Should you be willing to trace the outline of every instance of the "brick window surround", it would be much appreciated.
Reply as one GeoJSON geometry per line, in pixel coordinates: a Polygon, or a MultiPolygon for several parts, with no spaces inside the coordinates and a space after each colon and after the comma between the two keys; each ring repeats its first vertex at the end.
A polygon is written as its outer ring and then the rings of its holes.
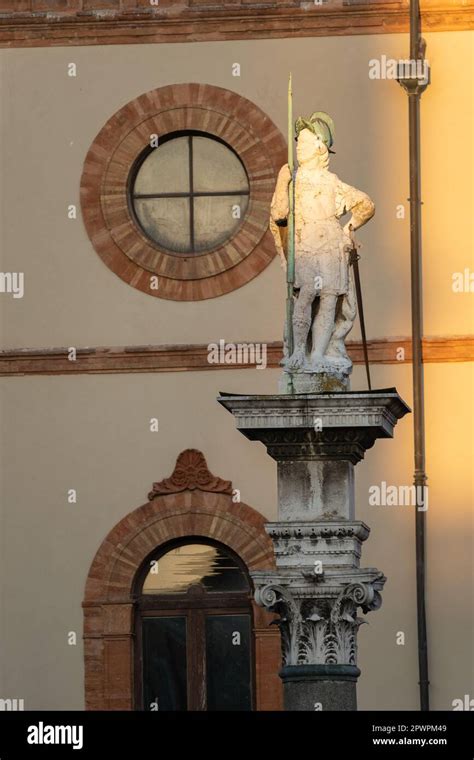
{"type": "Polygon", "coordinates": [[[152,296],[174,300],[201,300],[219,296],[240,287],[255,277],[271,262],[276,252],[268,224],[270,203],[279,169],[286,160],[286,143],[281,133],[266,114],[249,100],[229,90],[205,84],[175,84],[155,89],[129,102],[110,118],[94,140],[86,156],[81,181],[81,207],[86,230],[94,248],[107,266],[127,283],[152,296]],[[151,135],[164,135],[185,130],[199,131],[220,138],[238,154],[248,174],[250,195],[247,211],[235,235],[213,251],[179,257],[162,249],[144,234],[133,218],[129,208],[128,191],[129,175],[138,158],[149,145],[151,135]]]}
{"type": "MultiPolygon", "coordinates": [[[[233,503],[232,484],[209,473],[203,453],[191,448],[180,453],[171,477],[155,483],[146,503],[123,518],[104,539],[93,561],[87,578],[83,605],[84,619],[85,706],[87,710],[134,710],[134,629],[137,597],[135,593],[136,578],[145,561],[157,549],[177,539],[196,537],[218,541],[239,556],[249,571],[275,568],[271,541],[265,531],[265,517],[244,503],[233,503]]],[[[282,710],[282,688],[278,673],[281,661],[279,630],[276,625],[270,625],[275,617],[253,604],[253,628],[255,660],[256,710],[282,710]]]]}

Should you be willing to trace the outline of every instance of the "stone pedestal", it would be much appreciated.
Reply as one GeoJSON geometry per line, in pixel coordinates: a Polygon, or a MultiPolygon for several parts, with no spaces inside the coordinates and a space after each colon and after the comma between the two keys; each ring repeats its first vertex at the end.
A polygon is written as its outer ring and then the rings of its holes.
{"type": "Polygon", "coordinates": [[[278,389],[281,394],[319,393],[330,392],[349,391],[350,387],[350,376],[352,369],[352,363],[350,361],[335,363],[325,366],[320,366],[319,372],[312,369],[289,370],[285,369],[282,373],[279,380],[278,389]]]}
{"type": "Polygon", "coordinates": [[[259,396],[221,395],[218,401],[236,417],[237,428],[249,439],[263,442],[278,467],[278,521],[266,525],[274,545],[277,570],[252,572],[257,603],[269,610],[278,613],[282,642],[283,666],[280,676],[284,680],[285,710],[356,710],[356,683],[360,672],[357,666],[357,633],[364,619],[358,616],[359,608],[365,613],[379,608],[385,577],[378,569],[360,567],[362,543],[369,536],[369,528],[355,517],[354,494],[354,467],[378,438],[392,437],[395,423],[410,410],[394,389],[378,391],[259,396]]]}

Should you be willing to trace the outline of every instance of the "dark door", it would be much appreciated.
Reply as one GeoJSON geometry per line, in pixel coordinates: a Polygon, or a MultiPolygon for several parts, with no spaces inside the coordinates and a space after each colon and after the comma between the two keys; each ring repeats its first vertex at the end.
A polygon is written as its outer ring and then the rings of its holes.
{"type": "Polygon", "coordinates": [[[148,561],[143,571],[137,623],[137,708],[145,710],[251,710],[253,705],[253,663],[250,585],[243,566],[223,546],[194,541],[176,546],[148,561]]]}

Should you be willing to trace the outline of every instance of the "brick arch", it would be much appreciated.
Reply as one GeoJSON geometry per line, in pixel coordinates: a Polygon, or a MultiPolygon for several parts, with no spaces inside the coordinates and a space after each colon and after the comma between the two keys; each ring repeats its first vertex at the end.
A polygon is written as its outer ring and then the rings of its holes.
{"type": "MultiPolygon", "coordinates": [[[[93,560],[87,578],[83,605],[84,615],[85,708],[98,710],[133,709],[134,680],[133,665],[135,603],[134,587],[137,574],[150,553],[173,540],[191,536],[212,539],[226,546],[239,556],[250,572],[275,567],[272,543],[265,531],[266,518],[245,503],[233,503],[232,484],[212,475],[208,470],[203,454],[190,448],[180,454],[172,476],[154,485],[147,502],[123,518],[104,539],[93,560]]],[[[281,709],[281,687],[278,673],[280,662],[279,634],[275,626],[269,627],[273,617],[254,604],[254,625],[256,672],[257,710],[281,709]]]]}

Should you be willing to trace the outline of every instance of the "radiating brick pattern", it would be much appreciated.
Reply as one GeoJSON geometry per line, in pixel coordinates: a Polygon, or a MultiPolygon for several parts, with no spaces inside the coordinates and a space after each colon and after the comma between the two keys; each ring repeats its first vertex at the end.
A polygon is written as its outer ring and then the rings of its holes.
{"type": "Polygon", "coordinates": [[[204,84],[191,83],[166,86],[141,95],[114,114],[97,135],[86,157],[81,182],[81,202],[83,218],[92,244],[106,265],[124,281],[150,295],[173,300],[199,300],[216,297],[240,287],[258,274],[270,263],[276,252],[268,224],[270,203],[278,171],[286,159],[286,145],[283,136],[267,115],[252,102],[229,90],[204,84]],[[150,142],[150,135],[161,135],[185,129],[199,130],[222,139],[240,156],[249,177],[250,198],[247,212],[236,234],[223,245],[209,253],[196,256],[176,256],[160,249],[144,235],[130,215],[127,197],[128,177],[133,164],[150,142]],[[153,289],[151,278],[155,274],[159,279],[159,289],[153,289]]]}

